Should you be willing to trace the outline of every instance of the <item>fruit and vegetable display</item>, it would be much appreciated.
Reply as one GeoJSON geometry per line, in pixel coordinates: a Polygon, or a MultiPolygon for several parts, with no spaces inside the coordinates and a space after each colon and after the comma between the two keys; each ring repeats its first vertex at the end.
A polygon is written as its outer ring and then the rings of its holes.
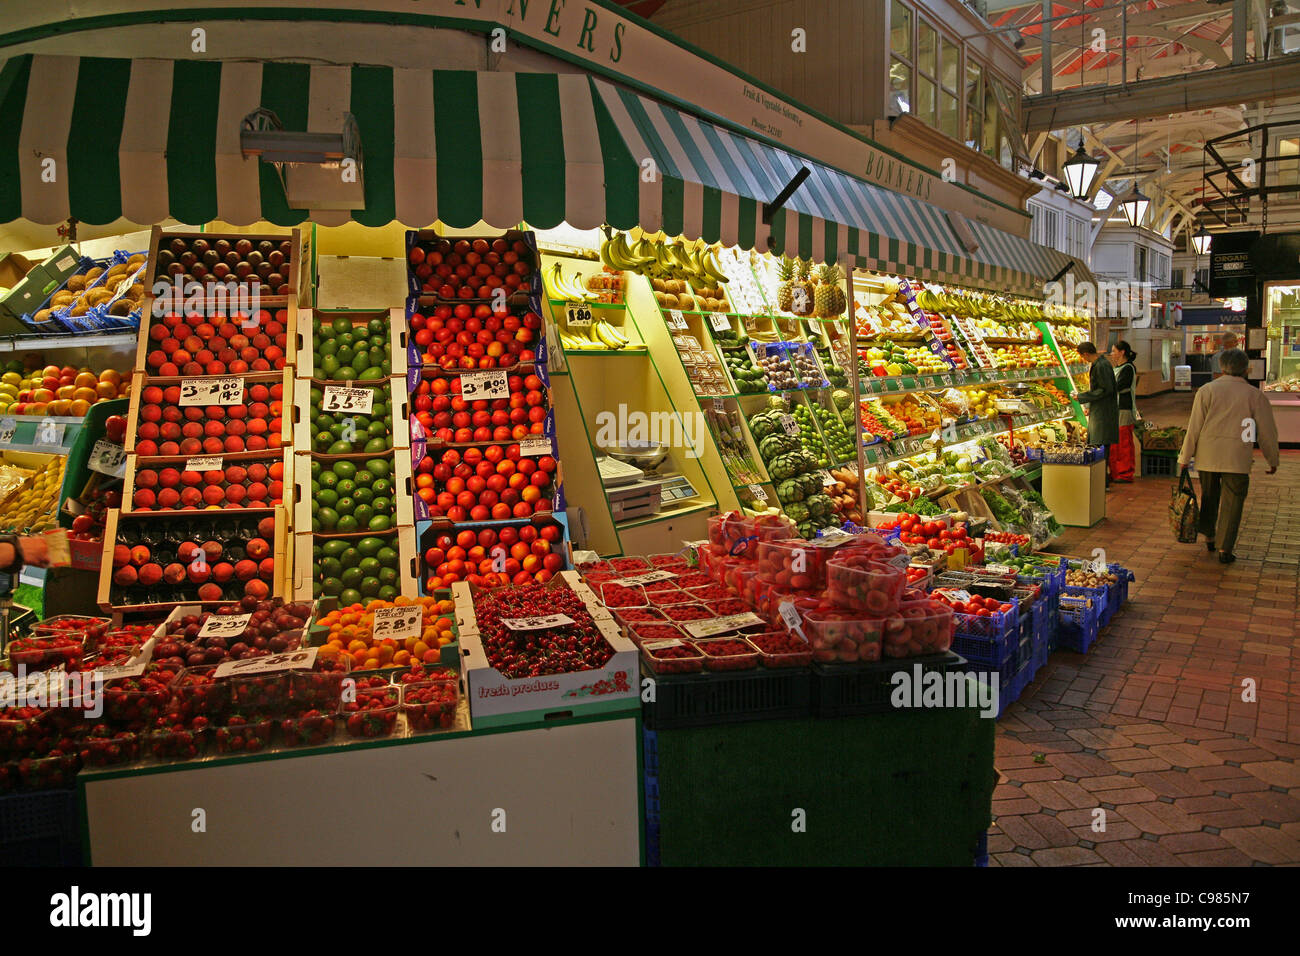
{"type": "Polygon", "coordinates": [[[888,339],[879,339],[876,343],[860,350],[861,356],[867,363],[872,375],[879,377],[952,372],[952,367],[928,348],[921,346],[903,346],[891,343],[888,339]]]}
{"type": "Polygon", "coordinates": [[[749,418],[749,427],[784,510],[807,538],[830,521],[835,511],[834,502],[824,492],[818,456],[804,447],[797,421],[791,420],[792,430],[798,434],[788,434],[785,422],[786,413],[779,407],[771,407],[749,418]]]}
{"type": "Polygon", "coordinates": [[[770,391],[786,391],[801,388],[800,379],[792,363],[787,343],[776,342],[774,343],[751,343],[753,364],[765,375],[770,391]]]}
{"type": "Polygon", "coordinates": [[[581,597],[558,579],[546,585],[515,586],[480,592],[473,597],[473,608],[480,640],[490,667],[509,679],[533,678],[601,668],[614,656],[614,650],[596,625],[581,597]],[[510,626],[512,621],[556,615],[566,616],[571,622],[520,630],[510,626]]]}
{"type": "MultiPolygon", "coordinates": [[[[441,658],[441,649],[454,641],[454,602],[430,597],[411,598],[397,597],[392,600],[378,599],[348,603],[318,617],[316,624],[328,630],[318,652],[318,659],[335,662],[349,657],[351,670],[368,672],[388,667],[436,666],[441,658]],[[374,635],[375,612],[393,607],[420,607],[420,635],[399,639],[374,635]]],[[[428,674],[421,668],[417,678],[426,679],[437,673],[428,674]]]]}
{"type": "Polygon", "coordinates": [[[288,353],[293,347],[289,342],[290,312],[286,309],[255,309],[246,314],[232,309],[223,314],[215,309],[205,314],[169,311],[153,316],[149,329],[145,366],[150,375],[166,378],[226,375],[282,370],[289,362],[288,353]]]}
{"type": "Polygon", "coordinates": [[[827,388],[831,384],[822,369],[813,342],[789,342],[787,346],[789,362],[798,382],[798,387],[809,389],[827,388]]]}
{"type": "Polygon", "coordinates": [[[438,377],[421,379],[411,396],[410,406],[412,418],[420,427],[422,435],[413,432],[413,437],[425,437],[437,442],[463,444],[517,440],[544,432],[549,406],[548,390],[541,376],[530,374],[511,374],[507,378],[508,395],[498,398],[467,401],[463,398],[461,377],[438,377]]]}
{"type": "MultiPolygon", "coordinates": [[[[390,382],[386,380],[374,385],[357,386],[374,389],[370,412],[366,414],[356,411],[326,411],[324,386],[311,382],[308,401],[310,413],[311,449],[313,453],[333,456],[340,455],[381,454],[394,448],[392,403],[393,399],[390,382]]],[[[279,418],[275,422],[279,428],[279,418]]]]}
{"type": "Polygon", "coordinates": [[[369,317],[335,316],[315,312],[312,321],[312,364],[310,370],[303,369],[304,374],[310,371],[310,377],[325,382],[381,380],[388,377],[392,371],[392,362],[389,318],[386,314],[369,317]]]}
{"type": "Polygon", "coordinates": [[[130,396],[131,376],[110,368],[97,373],[88,366],[77,367],[48,365],[26,368],[21,361],[10,359],[4,363],[0,379],[0,414],[26,416],[57,416],[84,417],[92,406],[101,402],[130,396]]]}
{"type": "Polygon", "coordinates": [[[734,484],[746,484],[761,483],[766,480],[761,469],[755,461],[742,430],[740,413],[733,409],[719,410],[708,404],[704,410],[707,424],[718,448],[725,467],[734,484]]]}
{"type": "MultiPolygon", "coordinates": [[[[305,642],[305,629],[313,614],[311,602],[286,603],[280,598],[269,599],[246,596],[237,602],[215,608],[212,612],[186,614],[169,623],[153,649],[153,662],[173,669],[206,667],[230,660],[241,660],[271,655],[298,648],[305,642]],[[212,615],[228,616],[250,614],[242,629],[202,635],[205,624],[212,615]]],[[[202,707],[194,706],[193,697],[213,692],[199,689],[211,684],[210,676],[207,680],[193,679],[183,682],[187,692],[178,696],[196,712],[202,712],[202,707]]]]}
{"type": "Polygon", "coordinates": [[[141,457],[217,455],[247,451],[275,450],[283,445],[283,382],[279,377],[263,375],[266,380],[243,380],[243,390],[230,396],[235,404],[183,405],[182,385],[145,384],[139,395],[139,409],[136,423],[134,452],[141,457]]]}
{"type": "Polygon", "coordinates": [[[195,281],[206,287],[219,283],[259,284],[271,296],[283,296],[291,292],[293,271],[300,265],[293,260],[294,242],[287,238],[270,238],[203,235],[173,236],[163,232],[153,265],[154,282],[179,280],[183,286],[195,281]]]}
{"type": "MultiPolygon", "coordinates": [[[[812,404],[810,417],[815,419],[828,452],[827,464],[821,467],[828,468],[833,464],[855,461],[857,456],[856,442],[854,436],[845,425],[840,414],[820,404],[812,404]]],[[[803,406],[796,406],[797,410],[803,406]]]]}
{"type": "Polygon", "coordinates": [[[311,464],[311,530],[318,534],[379,534],[391,530],[396,522],[395,496],[406,495],[406,489],[395,486],[393,455],[366,459],[341,459],[326,463],[316,458],[311,464]]]}
{"type": "Polygon", "coordinates": [[[186,461],[137,467],[133,476],[128,511],[176,511],[271,508],[283,503],[285,475],[284,458],[223,459],[213,468],[201,471],[189,468],[186,461]]]}
{"type": "Polygon", "coordinates": [[[770,383],[766,373],[756,365],[750,352],[742,347],[723,348],[722,356],[735,388],[735,393],[740,394],[760,393],[769,391],[770,383]]]}
{"type": "Polygon", "coordinates": [[[21,485],[0,502],[0,532],[38,532],[55,528],[58,502],[63,482],[66,460],[63,456],[54,456],[38,470],[25,479],[21,485]]]}
{"type": "MultiPolygon", "coordinates": [[[[145,253],[129,254],[117,251],[112,259],[92,265],[84,271],[69,277],[63,288],[52,295],[44,307],[34,313],[30,321],[35,325],[46,323],[52,318],[77,318],[85,316],[97,309],[105,309],[110,316],[127,317],[141,310],[146,290],[144,280],[147,257],[145,253]]],[[[66,323],[70,329],[79,329],[82,325],[75,323],[66,323]]]]}
{"type": "Polygon", "coordinates": [[[379,535],[367,535],[358,539],[314,536],[312,546],[312,595],[314,599],[329,598],[338,600],[341,605],[352,605],[371,598],[390,602],[399,596],[403,574],[408,572],[401,566],[400,545],[396,533],[379,535]]]}
{"type": "Polygon", "coordinates": [[[1077,562],[1083,566],[1076,567],[1072,565],[1066,569],[1065,584],[1072,587],[1091,588],[1102,588],[1119,583],[1119,576],[1112,571],[1101,572],[1094,570],[1085,563],[1077,562]]]}
{"type": "Polygon", "coordinates": [[[518,443],[438,449],[423,457],[417,466],[416,493],[430,518],[446,518],[454,523],[523,518],[554,509],[558,464],[553,454],[524,455],[518,443]]]}
{"type": "Polygon", "coordinates": [[[644,235],[632,243],[626,234],[619,232],[602,242],[600,253],[602,262],[619,271],[646,276],[650,281],[656,301],[662,309],[722,313],[732,311],[724,288],[730,280],[718,261],[718,250],[697,242],[671,241],[661,234],[653,237],[644,235]]]}
{"type": "Polygon", "coordinates": [[[407,323],[413,352],[419,363],[435,369],[468,371],[533,365],[540,350],[542,319],[539,314],[522,305],[517,311],[494,310],[491,304],[471,304],[463,302],[454,305],[445,303],[428,306],[421,304],[419,310],[408,315],[407,323]]]}
{"type": "Polygon", "coordinates": [[[418,234],[412,238],[407,256],[408,270],[415,294],[434,296],[441,301],[491,300],[498,289],[503,289],[508,297],[518,293],[529,294],[541,291],[537,276],[538,260],[536,250],[525,234],[512,233],[502,237],[488,238],[448,238],[418,234]]]}
{"type": "Polygon", "coordinates": [[[434,593],[462,580],[483,589],[534,583],[544,584],[567,566],[563,527],[557,520],[507,524],[448,532],[432,526],[421,537],[421,582],[426,593],[434,593]]]}
{"type": "Polygon", "coordinates": [[[248,596],[260,600],[270,597],[277,586],[280,569],[274,554],[277,517],[179,517],[120,519],[111,555],[111,582],[107,602],[115,608],[146,605],[229,601],[248,596]]]}

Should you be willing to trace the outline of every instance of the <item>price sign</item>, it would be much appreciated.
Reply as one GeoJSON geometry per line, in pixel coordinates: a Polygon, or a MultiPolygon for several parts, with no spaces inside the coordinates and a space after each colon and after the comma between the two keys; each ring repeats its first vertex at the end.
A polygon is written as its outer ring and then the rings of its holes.
{"type": "Polygon", "coordinates": [[[971,600],[971,596],[969,592],[963,589],[940,589],[939,593],[943,594],[952,600],[959,603],[967,603],[971,600]]]}
{"type": "Polygon", "coordinates": [[[187,471],[203,472],[208,471],[217,471],[223,469],[223,456],[195,456],[187,459],[185,467],[187,471]]]}
{"type": "Polygon", "coordinates": [[[329,385],[324,388],[321,410],[328,413],[342,412],[369,415],[372,410],[375,390],[368,388],[355,388],[344,386],[329,385]]]}
{"type": "Polygon", "coordinates": [[[314,666],[318,648],[313,647],[285,653],[225,662],[219,665],[213,675],[217,679],[232,676],[259,674],[291,669],[309,669],[314,666]]]}
{"type": "Polygon", "coordinates": [[[675,572],[664,570],[657,570],[638,575],[622,578],[617,583],[628,586],[649,584],[677,577],[675,572]]]}
{"type": "Polygon", "coordinates": [[[37,425],[33,444],[38,446],[51,447],[60,447],[63,442],[66,426],[62,423],[58,423],[50,418],[44,418],[37,425]]]}
{"type": "Polygon", "coordinates": [[[14,418],[7,417],[0,420],[0,445],[12,444],[16,429],[17,424],[14,418]]]}
{"type": "Polygon", "coordinates": [[[509,398],[508,374],[505,370],[497,369],[462,373],[461,378],[461,398],[465,401],[490,400],[509,398]]]}
{"type": "Polygon", "coordinates": [[[827,487],[837,483],[837,479],[826,469],[819,470],[819,474],[822,479],[823,487],[827,487]]]}
{"type": "Polygon", "coordinates": [[[180,406],[226,406],[242,404],[245,389],[243,377],[184,379],[181,383],[180,406]]]}
{"type": "Polygon", "coordinates": [[[423,610],[421,606],[414,606],[381,608],[375,611],[373,622],[373,637],[377,640],[388,638],[400,640],[410,637],[419,637],[422,632],[423,610]]]}
{"type": "Polygon", "coordinates": [[[803,637],[802,628],[802,619],[792,601],[783,601],[779,606],[779,614],[787,629],[792,632],[798,633],[801,638],[803,637]]]}
{"type": "Polygon", "coordinates": [[[111,680],[142,676],[150,662],[147,656],[143,658],[132,661],[125,664],[112,666],[100,669],[99,674],[102,681],[107,682],[111,680]]]}
{"type": "Polygon", "coordinates": [[[547,436],[533,436],[520,440],[520,452],[521,456],[548,455],[554,454],[551,439],[547,436]]]}
{"type": "Polygon", "coordinates": [[[574,327],[590,326],[593,321],[593,314],[591,308],[584,303],[570,301],[565,304],[565,312],[567,324],[574,327]]]}
{"type": "Polygon", "coordinates": [[[112,477],[120,477],[124,475],[127,456],[125,449],[121,446],[101,439],[97,441],[93,447],[87,463],[87,468],[112,477]]]}
{"type": "Polygon", "coordinates": [[[552,614],[520,618],[500,618],[501,623],[511,630],[522,631],[537,630],[574,624],[573,619],[563,614],[552,614]]]}
{"type": "Polygon", "coordinates": [[[950,374],[944,374],[939,377],[944,385],[950,387],[953,385],[953,376],[950,374]]]}
{"type": "Polygon", "coordinates": [[[711,325],[714,330],[720,332],[726,332],[731,331],[731,325],[727,315],[720,313],[713,313],[710,318],[711,325]]]}
{"type": "Polygon", "coordinates": [[[671,329],[680,330],[684,330],[688,329],[688,325],[684,316],[680,310],[670,310],[668,324],[671,329]]]}
{"type": "Polygon", "coordinates": [[[720,398],[715,398],[712,400],[713,406],[713,410],[717,413],[724,414],[726,409],[724,400],[720,398]]]}
{"type": "Polygon", "coordinates": [[[875,463],[878,461],[878,450],[875,448],[867,448],[865,451],[865,458],[868,462],[875,463]]]}
{"type": "Polygon", "coordinates": [[[653,652],[654,651],[673,647],[682,646],[684,642],[679,639],[667,639],[642,644],[642,648],[647,651],[653,652]]]}
{"type": "Polygon", "coordinates": [[[788,414],[783,414],[778,418],[786,435],[795,437],[799,436],[800,432],[799,424],[793,416],[788,414]]]}
{"type": "Polygon", "coordinates": [[[759,484],[750,484],[748,487],[752,497],[761,501],[767,501],[768,497],[766,492],[759,484]]]}
{"type": "Polygon", "coordinates": [[[210,615],[203,624],[198,635],[199,637],[218,636],[229,636],[243,632],[251,619],[251,613],[233,615],[210,615]]]}
{"type": "Polygon", "coordinates": [[[852,536],[838,529],[827,529],[822,531],[820,537],[813,539],[809,542],[812,546],[824,549],[834,549],[852,540],[852,536]]]}
{"type": "Polygon", "coordinates": [[[712,619],[688,622],[684,626],[692,637],[702,638],[716,635],[763,623],[762,618],[752,612],[724,616],[712,619]]]}
{"type": "Polygon", "coordinates": [[[746,333],[752,335],[757,331],[757,321],[755,317],[746,315],[743,319],[743,322],[746,333]]]}

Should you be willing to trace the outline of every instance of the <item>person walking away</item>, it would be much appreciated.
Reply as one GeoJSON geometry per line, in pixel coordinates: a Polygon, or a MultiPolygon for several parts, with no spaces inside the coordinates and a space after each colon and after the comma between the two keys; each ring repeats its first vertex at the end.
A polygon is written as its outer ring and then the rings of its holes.
{"type": "Polygon", "coordinates": [[[1222,376],[1197,390],[1179,459],[1180,470],[1195,462],[1201,485],[1199,532],[1205,535],[1208,551],[1219,550],[1219,562],[1226,564],[1235,561],[1234,549],[1248,487],[1254,446],[1256,440],[1268,464],[1267,474],[1275,474],[1279,463],[1278,433],[1269,403],[1264,395],[1246,380],[1249,361],[1245,351],[1234,348],[1224,352],[1220,360],[1222,376]],[[1255,441],[1249,440],[1252,429],[1255,441]]]}
{"type": "MultiPolygon", "coordinates": [[[[1084,361],[1090,364],[1088,390],[1080,393],[1071,388],[1077,402],[1088,405],[1088,444],[1106,447],[1109,458],[1109,446],[1117,444],[1119,439],[1118,408],[1114,370],[1105,356],[1099,355],[1095,345],[1089,341],[1083,341],[1076,348],[1084,361]]],[[[1111,484],[1109,470],[1107,476],[1107,485],[1111,484]]]]}
{"type": "Polygon", "coordinates": [[[1134,477],[1135,449],[1133,437],[1134,427],[1141,419],[1136,407],[1136,387],[1138,375],[1134,362],[1136,354],[1125,340],[1117,340],[1107,357],[1115,370],[1115,377],[1118,412],[1118,442],[1108,452],[1109,476],[1112,482],[1132,483],[1134,477]]]}
{"type": "Polygon", "coordinates": [[[1212,374],[1212,379],[1218,379],[1223,373],[1221,369],[1221,361],[1224,351],[1237,348],[1239,343],[1235,333],[1225,332],[1216,339],[1216,349],[1210,360],[1210,370],[1212,374]]]}

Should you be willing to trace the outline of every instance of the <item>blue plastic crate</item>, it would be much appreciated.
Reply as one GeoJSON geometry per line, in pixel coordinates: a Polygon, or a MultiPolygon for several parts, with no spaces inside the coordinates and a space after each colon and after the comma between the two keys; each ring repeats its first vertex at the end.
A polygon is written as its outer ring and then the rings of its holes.
{"type": "MultiPolygon", "coordinates": [[[[1108,571],[1118,577],[1118,583],[1109,586],[1108,595],[1109,612],[1110,616],[1128,601],[1129,582],[1135,581],[1135,574],[1121,565],[1112,563],[1108,565],[1108,571]]],[[[1110,620],[1108,616],[1106,624],[1110,620]]]]}
{"type": "Polygon", "coordinates": [[[1062,606],[1058,612],[1058,646],[1086,654],[1097,639],[1100,629],[1098,608],[1062,606]]]}
{"type": "Polygon", "coordinates": [[[1109,621],[1109,614],[1108,587],[1089,588],[1071,585],[1066,585],[1061,593],[1067,596],[1086,597],[1091,599],[1099,623],[1103,625],[1109,621]]]}
{"type": "Polygon", "coordinates": [[[959,633],[954,636],[951,645],[952,651],[968,659],[974,659],[998,666],[1014,658],[1019,644],[1019,630],[1018,625],[1010,631],[991,637],[963,634],[959,633]]]}
{"type": "Polygon", "coordinates": [[[643,730],[644,773],[643,779],[646,861],[648,866],[659,866],[661,861],[660,848],[660,814],[658,782],[657,733],[651,730],[643,730]]]}

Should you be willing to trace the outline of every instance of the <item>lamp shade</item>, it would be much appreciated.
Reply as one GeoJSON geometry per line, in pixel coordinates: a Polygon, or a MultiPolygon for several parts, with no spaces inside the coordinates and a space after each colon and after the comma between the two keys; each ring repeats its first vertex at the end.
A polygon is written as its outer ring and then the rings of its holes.
{"type": "Polygon", "coordinates": [[[1150,203],[1150,199],[1142,193],[1135,185],[1120,203],[1122,213],[1131,227],[1139,227],[1145,219],[1150,203]]]}
{"type": "Polygon", "coordinates": [[[1074,155],[1063,164],[1063,170],[1071,195],[1079,199],[1086,198],[1097,173],[1101,161],[1085,153],[1082,142],[1074,155]]]}
{"type": "Polygon", "coordinates": [[[1194,251],[1197,256],[1205,255],[1210,251],[1212,239],[1212,235],[1208,232],[1202,223],[1193,235],[1191,239],[1194,251]]]}

